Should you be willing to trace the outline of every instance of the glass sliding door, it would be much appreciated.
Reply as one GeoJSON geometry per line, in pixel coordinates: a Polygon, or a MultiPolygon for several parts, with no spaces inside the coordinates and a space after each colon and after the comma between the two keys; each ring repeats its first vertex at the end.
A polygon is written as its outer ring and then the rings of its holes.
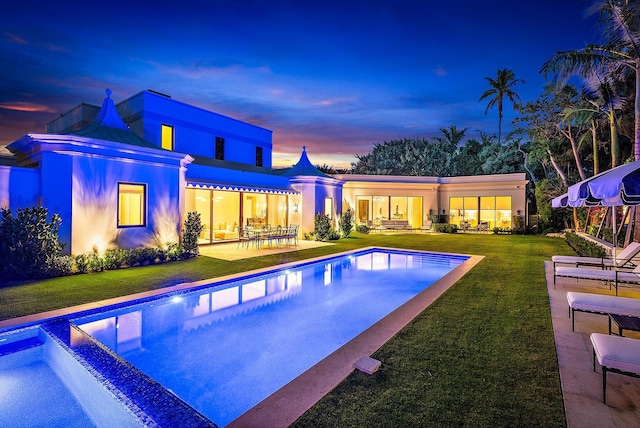
{"type": "Polygon", "coordinates": [[[504,228],[512,228],[512,201],[510,196],[497,196],[496,199],[496,227],[504,228]]]}
{"type": "Polygon", "coordinates": [[[371,209],[372,197],[356,197],[356,214],[357,224],[366,224],[370,225],[373,223],[367,223],[372,220],[371,213],[371,209]]]}
{"type": "Polygon", "coordinates": [[[267,194],[251,193],[244,193],[243,200],[243,223],[245,227],[254,228],[264,228],[268,226],[267,217],[267,194]]]}
{"type": "Polygon", "coordinates": [[[412,228],[419,228],[423,226],[423,201],[422,197],[407,197],[407,219],[409,223],[412,228]]]}
{"type": "Polygon", "coordinates": [[[483,225],[482,229],[487,230],[491,230],[495,227],[496,221],[496,204],[495,206],[496,198],[492,196],[490,197],[480,197],[480,224],[483,225]]]}
{"type": "Polygon", "coordinates": [[[288,199],[286,195],[268,194],[267,197],[267,223],[273,227],[280,226],[287,226],[287,213],[288,199]]]}
{"type": "Polygon", "coordinates": [[[237,240],[239,236],[238,232],[240,208],[240,192],[222,191],[214,190],[213,192],[213,212],[212,223],[213,229],[212,234],[213,241],[237,240]]]}
{"type": "Polygon", "coordinates": [[[380,225],[382,220],[386,220],[390,219],[389,214],[389,198],[385,196],[373,196],[373,225],[380,225]]]}
{"type": "Polygon", "coordinates": [[[207,244],[211,243],[212,239],[211,214],[211,195],[212,191],[208,189],[193,189],[189,188],[185,190],[186,208],[186,212],[196,212],[200,214],[200,218],[203,226],[203,230],[199,236],[198,243],[201,244],[207,244]]]}

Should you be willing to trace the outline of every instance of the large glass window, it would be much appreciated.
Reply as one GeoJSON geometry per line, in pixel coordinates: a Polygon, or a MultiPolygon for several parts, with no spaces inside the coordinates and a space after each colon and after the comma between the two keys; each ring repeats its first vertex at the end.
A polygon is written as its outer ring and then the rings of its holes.
{"type": "Polygon", "coordinates": [[[373,196],[373,221],[374,225],[379,225],[381,222],[381,220],[389,220],[389,202],[388,197],[384,196],[373,196]]]}
{"type": "Polygon", "coordinates": [[[239,192],[222,191],[212,190],[213,208],[213,214],[211,223],[213,228],[212,234],[213,241],[230,240],[238,239],[240,207],[240,196],[239,192]]]}
{"type": "Polygon", "coordinates": [[[287,226],[287,195],[268,194],[267,197],[267,203],[268,207],[267,214],[267,223],[273,226],[287,226]]]}
{"type": "Polygon", "coordinates": [[[455,224],[462,228],[476,228],[484,230],[491,230],[496,227],[505,228],[511,228],[511,196],[484,196],[482,197],[451,197],[449,201],[450,217],[450,223],[455,224]]]}
{"type": "Polygon", "coordinates": [[[407,216],[406,218],[412,228],[419,228],[423,226],[423,221],[422,223],[423,215],[423,202],[422,197],[407,197],[407,216]]]}
{"type": "Polygon", "coordinates": [[[406,220],[407,210],[407,197],[390,197],[391,209],[391,215],[390,219],[397,220],[406,220]]]}
{"type": "Polygon", "coordinates": [[[122,227],[145,226],[146,222],[146,184],[124,183],[118,183],[118,216],[117,223],[118,227],[122,227]]]}
{"type": "Polygon", "coordinates": [[[245,193],[243,201],[243,215],[246,227],[263,228],[268,226],[267,217],[267,194],[251,193],[245,193]]]}
{"type": "Polygon", "coordinates": [[[174,128],[171,126],[162,124],[161,127],[161,148],[168,150],[174,150],[174,128]]]}

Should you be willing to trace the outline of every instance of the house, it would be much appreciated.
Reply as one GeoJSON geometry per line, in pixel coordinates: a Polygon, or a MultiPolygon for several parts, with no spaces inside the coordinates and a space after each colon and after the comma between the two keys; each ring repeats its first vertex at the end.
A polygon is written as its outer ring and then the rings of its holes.
{"type": "Polygon", "coordinates": [[[527,183],[524,174],[491,175],[474,177],[410,177],[324,174],[311,163],[304,147],[298,164],[288,169],[272,169],[272,131],[175,100],[167,95],[147,89],[115,104],[108,89],[101,107],[83,103],[49,122],[44,133],[29,133],[7,146],[13,156],[0,161],[0,206],[11,209],[39,205],[59,214],[63,220],[59,233],[68,253],[78,254],[115,247],[127,248],[178,242],[186,212],[199,212],[204,228],[199,240],[202,245],[238,240],[241,228],[299,224],[301,233],[313,231],[315,213],[326,213],[334,220],[347,209],[353,210],[358,224],[380,225],[382,221],[394,219],[405,221],[413,228],[420,228],[433,214],[444,215],[454,224],[487,225],[491,227],[510,227],[514,216],[524,215],[526,208],[525,188],[527,183]]]}

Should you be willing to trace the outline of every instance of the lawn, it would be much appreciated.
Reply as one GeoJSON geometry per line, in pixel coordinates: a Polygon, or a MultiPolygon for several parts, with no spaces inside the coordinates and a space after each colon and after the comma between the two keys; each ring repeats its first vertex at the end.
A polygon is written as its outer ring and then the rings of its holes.
{"type": "Polygon", "coordinates": [[[543,263],[554,254],[572,254],[571,250],[561,239],[530,236],[467,235],[406,235],[384,236],[354,234],[352,238],[342,240],[331,246],[237,261],[225,261],[203,257],[169,264],[47,280],[0,289],[0,320],[158,288],[174,284],[219,276],[371,245],[483,255],[485,259],[372,356],[383,362],[381,369],[371,377],[356,371],[300,418],[294,426],[341,426],[530,426],[565,427],[564,410],[543,263]]]}

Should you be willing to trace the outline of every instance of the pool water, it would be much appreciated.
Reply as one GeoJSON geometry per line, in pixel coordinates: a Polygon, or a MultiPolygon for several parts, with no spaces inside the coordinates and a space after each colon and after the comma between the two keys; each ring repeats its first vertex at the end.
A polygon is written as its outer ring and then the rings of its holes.
{"type": "Polygon", "coordinates": [[[469,257],[430,253],[374,250],[275,271],[190,292],[72,320],[75,324],[148,376],[178,396],[217,424],[226,425],[422,291],[434,282],[464,262],[469,257]]]}

